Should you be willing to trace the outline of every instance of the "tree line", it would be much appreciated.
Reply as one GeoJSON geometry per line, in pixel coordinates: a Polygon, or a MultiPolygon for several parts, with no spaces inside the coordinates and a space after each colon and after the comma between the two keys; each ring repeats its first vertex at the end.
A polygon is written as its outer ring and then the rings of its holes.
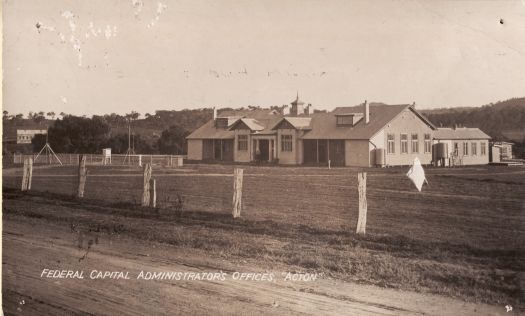
{"type": "Polygon", "coordinates": [[[514,98],[507,100],[485,105],[481,107],[469,108],[456,108],[442,109],[422,111],[430,121],[434,123],[437,127],[452,127],[456,125],[466,127],[477,127],[492,137],[492,141],[509,141],[515,144],[513,150],[514,155],[518,157],[525,158],[525,98],[514,98]]]}
{"type": "MultiPolygon", "coordinates": [[[[101,153],[103,148],[112,148],[112,152],[116,154],[124,154],[128,149],[128,135],[120,133],[118,134],[112,133],[112,128],[105,116],[101,116],[95,115],[90,118],[71,115],[67,115],[56,120],[48,129],[48,135],[36,135],[32,141],[33,151],[39,151],[45,144],[47,140],[55,152],[66,153],[101,153]]],[[[154,142],[148,142],[142,135],[133,133],[130,138],[129,146],[133,148],[136,153],[145,154],[186,154],[187,150],[186,137],[190,132],[182,127],[177,125],[172,125],[163,131],[158,139],[154,142]]],[[[133,125],[131,115],[127,123],[133,125]]]]}

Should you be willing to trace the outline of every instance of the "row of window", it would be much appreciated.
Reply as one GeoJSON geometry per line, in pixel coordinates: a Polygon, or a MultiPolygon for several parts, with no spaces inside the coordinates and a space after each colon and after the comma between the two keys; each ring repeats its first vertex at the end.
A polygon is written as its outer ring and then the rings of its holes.
{"type": "MultiPolygon", "coordinates": [[[[476,142],[470,142],[470,146],[469,145],[469,142],[463,142],[463,156],[467,156],[471,155],[474,156],[478,155],[478,143],[476,142]],[[470,153],[469,151],[469,147],[470,147],[470,153]]],[[[480,155],[482,156],[486,155],[487,151],[486,143],[485,142],[481,142],[479,147],[480,149],[480,155]]],[[[457,156],[459,155],[459,143],[455,141],[454,146],[454,155],[457,156]]]]}
{"type": "MultiPolygon", "coordinates": [[[[292,135],[281,135],[281,151],[287,152],[291,152],[293,149],[292,135]]],[[[248,149],[248,135],[238,135],[237,145],[237,149],[240,151],[247,151],[248,149]]]]}
{"type": "MultiPolygon", "coordinates": [[[[289,152],[293,151],[292,135],[281,135],[281,151],[285,152],[289,152]]],[[[408,134],[400,134],[400,153],[405,154],[409,153],[409,143],[408,134]]],[[[396,154],[395,134],[387,134],[387,154],[396,154]]],[[[419,138],[418,134],[411,134],[410,141],[410,153],[419,153],[419,138]]],[[[238,135],[237,149],[240,151],[244,151],[248,150],[248,135],[238,135]]],[[[431,153],[431,138],[430,134],[424,134],[424,153],[431,153]]],[[[478,149],[478,142],[470,142],[471,155],[477,155],[478,149]]],[[[469,142],[463,142],[463,155],[469,155],[469,142]]],[[[480,144],[480,155],[486,155],[486,143],[482,142],[480,144]]],[[[454,142],[454,154],[459,155],[459,142],[454,142]]]]}
{"type": "MultiPolygon", "coordinates": [[[[478,155],[478,142],[463,142],[463,155],[469,156],[469,143],[470,145],[470,151],[471,155],[478,155]]],[[[400,134],[400,154],[407,154],[409,151],[409,141],[408,134],[400,134]]],[[[395,154],[396,152],[395,134],[387,134],[387,154],[395,154]]],[[[419,153],[419,139],[418,134],[411,134],[410,141],[410,153],[419,153]]],[[[424,153],[431,153],[431,138],[430,134],[424,134],[424,153]]],[[[486,155],[486,143],[481,142],[479,148],[480,146],[480,155],[486,155]]],[[[454,154],[457,156],[459,153],[459,143],[455,141],[454,146],[454,154]]]]}
{"type": "MultiPolygon", "coordinates": [[[[395,134],[387,134],[387,154],[396,154],[396,149],[395,134]]],[[[409,143],[408,134],[400,134],[400,153],[405,154],[409,153],[409,143]]],[[[411,134],[410,141],[410,148],[412,153],[420,153],[419,142],[419,134],[411,134]]],[[[431,153],[431,134],[424,134],[424,153],[431,153]]]]}

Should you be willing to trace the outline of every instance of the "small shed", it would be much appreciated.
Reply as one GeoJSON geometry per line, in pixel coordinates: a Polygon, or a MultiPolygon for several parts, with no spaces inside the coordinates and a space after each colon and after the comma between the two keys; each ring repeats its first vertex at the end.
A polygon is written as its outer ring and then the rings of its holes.
{"type": "MultiPolygon", "coordinates": [[[[499,156],[500,161],[503,160],[509,160],[513,159],[512,146],[515,144],[510,142],[498,141],[500,142],[495,142],[491,143],[491,147],[494,148],[498,148],[500,157],[499,156]]],[[[498,162],[495,160],[490,160],[493,162],[498,162]]]]}

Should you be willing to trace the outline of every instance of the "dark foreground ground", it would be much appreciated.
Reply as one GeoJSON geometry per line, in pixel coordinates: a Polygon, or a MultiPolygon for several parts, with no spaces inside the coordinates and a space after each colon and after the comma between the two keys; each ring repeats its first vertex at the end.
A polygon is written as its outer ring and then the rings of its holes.
{"type": "Polygon", "coordinates": [[[84,201],[72,198],[75,180],[73,168],[54,168],[36,169],[32,193],[22,194],[16,189],[20,180],[17,170],[4,171],[3,236],[3,288],[4,310],[8,313],[48,311],[52,314],[73,312],[143,314],[155,306],[153,313],[229,314],[235,312],[338,314],[492,314],[505,313],[505,305],[513,305],[513,314],[519,314],[524,305],[524,279],[525,168],[494,168],[428,169],[430,186],[419,194],[407,183],[402,169],[368,170],[369,215],[366,238],[354,235],[356,211],[355,170],[345,169],[245,167],[244,207],[241,219],[233,220],[230,215],[232,166],[192,166],[176,170],[153,170],[158,182],[160,208],[155,210],[138,207],[135,198],[140,196],[140,169],[91,167],[84,201]],[[323,276],[315,282],[278,282],[216,281],[63,280],[40,278],[43,268],[82,270],[128,270],[213,271],[281,272],[285,271],[318,273],[323,276]],[[88,249],[88,256],[79,261],[88,249]]]}

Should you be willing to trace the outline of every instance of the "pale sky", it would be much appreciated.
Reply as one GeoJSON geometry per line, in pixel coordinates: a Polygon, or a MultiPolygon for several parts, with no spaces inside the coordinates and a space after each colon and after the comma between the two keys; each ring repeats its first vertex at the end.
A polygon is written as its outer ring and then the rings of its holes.
{"type": "Polygon", "coordinates": [[[525,97],[525,0],[507,1],[436,1],[238,0],[4,0],[3,85],[3,108],[13,114],[40,110],[78,114],[126,113],[135,110],[142,114],[156,110],[211,107],[270,106],[290,103],[298,91],[302,100],[320,109],[359,104],[365,100],[393,104],[416,102],[418,108],[477,106],[514,97],[525,97]]]}

